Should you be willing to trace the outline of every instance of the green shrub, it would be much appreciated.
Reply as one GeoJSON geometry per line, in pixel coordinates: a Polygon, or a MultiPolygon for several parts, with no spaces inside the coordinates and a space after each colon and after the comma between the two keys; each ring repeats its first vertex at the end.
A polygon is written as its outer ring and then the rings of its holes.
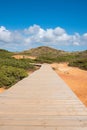
{"type": "Polygon", "coordinates": [[[87,70],[87,59],[85,59],[81,58],[83,59],[78,59],[73,61],[69,63],[69,66],[79,67],[79,68],[87,70]]]}
{"type": "Polygon", "coordinates": [[[0,69],[1,70],[0,73],[0,87],[4,87],[3,86],[7,88],[11,86],[20,80],[27,76],[28,76],[28,75],[24,69],[22,69],[10,66],[2,66],[0,69]]]}
{"type": "Polygon", "coordinates": [[[29,63],[33,62],[33,60],[27,59],[20,59],[18,60],[12,57],[13,53],[10,52],[5,50],[0,49],[0,87],[5,87],[7,88],[11,86],[28,75],[27,72],[27,70],[33,70],[35,69],[34,65],[33,65],[29,63]]]}
{"type": "Polygon", "coordinates": [[[52,55],[42,55],[36,58],[38,59],[34,60],[37,62],[44,63],[48,63],[59,62],[57,63],[62,62],[68,62],[73,60],[74,58],[75,60],[75,56],[73,55],[68,54],[66,55],[61,55],[53,57],[50,56],[52,55]]]}
{"type": "Polygon", "coordinates": [[[34,66],[31,64],[30,63],[28,59],[23,59],[25,60],[21,59],[19,60],[12,58],[8,58],[4,59],[0,58],[0,66],[6,65],[7,66],[11,66],[19,68],[22,68],[26,70],[30,69],[34,69],[34,66]]]}

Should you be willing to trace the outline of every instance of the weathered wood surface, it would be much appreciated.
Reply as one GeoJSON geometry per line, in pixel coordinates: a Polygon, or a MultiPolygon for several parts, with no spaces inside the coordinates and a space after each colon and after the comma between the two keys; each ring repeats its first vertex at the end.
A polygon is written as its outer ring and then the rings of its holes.
{"type": "Polygon", "coordinates": [[[1,94],[0,95],[0,130],[87,130],[87,109],[71,90],[64,82],[52,69],[49,65],[45,64],[41,66],[41,68],[32,74],[28,77],[24,79],[5,92],[1,94]]]}

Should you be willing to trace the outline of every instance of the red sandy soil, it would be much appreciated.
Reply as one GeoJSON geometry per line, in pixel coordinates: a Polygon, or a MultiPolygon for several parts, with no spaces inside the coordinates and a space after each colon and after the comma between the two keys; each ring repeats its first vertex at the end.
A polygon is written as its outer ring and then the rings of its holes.
{"type": "Polygon", "coordinates": [[[79,98],[87,107],[87,71],[79,69],[80,68],[74,67],[69,67],[67,63],[63,63],[57,64],[59,63],[53,63],[51,66],[54,68],[57,73],[67,84],[79,98]]]}

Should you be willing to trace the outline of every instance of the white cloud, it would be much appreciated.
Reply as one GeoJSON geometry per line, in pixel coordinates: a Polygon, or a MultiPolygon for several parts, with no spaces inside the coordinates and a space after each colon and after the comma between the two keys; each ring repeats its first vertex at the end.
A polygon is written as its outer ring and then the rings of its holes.
{"type": "Polygon", "coordinates": [[[73,42],[73,45],[75,45],[79,46],[80,45],[79,42],[73,42]]]}
{"type": "Polygon", "coordinates": [[[57,35],[58,36],[66,33],[64,29],[59,27],[55,28],[53,31],[54,35],[57,35]]]}
{"type": "Polygon", "coordinates": [[[87,33],[85,33],[84,35],[83,33],[83,37],[86,41],[87,39],[87,33]]]}
{"type": "Polygon", "coordinates": [[[53,28],[44,29],[42,28],[38,25],[32,25],[34,26],[30,26],[30,27],[20,31],[19,30],[13,31],[8,30],[3,26],[0,27],[0,48],[1,48],[4,46],[2,45],[7,46],[8,43],[8,48],[12,48],[12,47],[18,50],[23,49],[21,50],[26,49],[30,48],[28,47],[36,46],[42,44],[42,45],[57,46],[57,47],[60,46],[79,46],[81,45],[86,46],[87,44],[87,33],[85,33],[82,35],[81,35],[78,33],[74,33],[73,35],[69,35],[66,31],[66,30],[60,27],[57,27],[53,29],[53,28]]]}
{"type": "Polygon", "coordinates": [[[24,31],[26,34],[35,35],[38,33],[40,34],[43,33],[44,30],[38,25],[34,24],[34,25],[29,27],[28,29],[24,29],[24,31]]]}
{"type": "Polygon", "coordinates": [[[0,41],[5,42],[10,42],[11,38],[11,32],[8,30],[3,26],[1,26],[0,29],[0,41]]]}
{"type": "Polygon", "coordinates": [[[58,27],[54,29],[50,28],[45,30],[40,27],[41,26],[35,25],[34,26],[30,26],[29,28],[24,30],[24,31],[27,35],[27,39],[26,37],[25,41],[30,43],[31,42],[36,42],[37,44],[37,42],[49,44],[53,43],[54,44],[58,44],[58,42],[62,42],[66,41],[70,39],[70,37],[63,28],[58,27]]]}

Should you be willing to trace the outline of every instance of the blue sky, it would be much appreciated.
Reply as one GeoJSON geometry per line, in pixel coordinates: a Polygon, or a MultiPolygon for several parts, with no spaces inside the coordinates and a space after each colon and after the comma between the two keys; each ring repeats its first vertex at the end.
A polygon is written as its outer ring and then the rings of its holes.
{"type": "Polygon", "coordinates": [[[9,49],[7,50],[16,51],[20,51],[24,49],[28,49],[34,47],[45,45],[61,49],[70,51],[81,50],[87,49],[87,0],[0,0],[0,48],[9,49]]]}

